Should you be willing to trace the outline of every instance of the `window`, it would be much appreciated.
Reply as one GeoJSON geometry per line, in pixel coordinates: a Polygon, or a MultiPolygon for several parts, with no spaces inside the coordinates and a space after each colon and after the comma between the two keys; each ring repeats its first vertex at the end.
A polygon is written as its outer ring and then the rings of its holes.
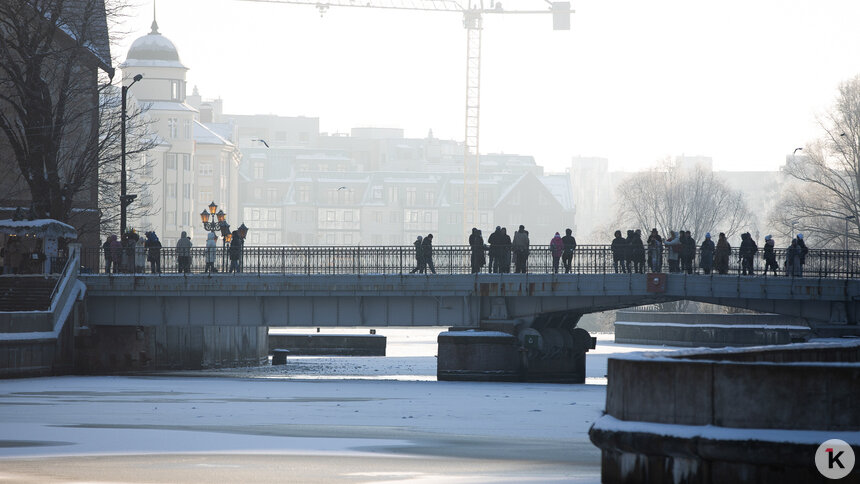
{"type": "Polygon", "coordinates": [[[418,212],[413,210],[411,210],[406,212],[406,221],[407,223],[411,223],[418,222],[418,212]]]}
{"type": "Polygon", "coordinates": [[[187,140],[192,138],[192,124],[191,120],[187,119],[183,121],[184,132],[184,136],[187,140]]]}
{"type": "Polygon", "coordinates": [[[176,225],[176,212],[166,212],[166,217],[168,226],[169,225],[176,225]]]}
{"type": "Polygon", "coordinates": [[[432,213],[428,211],[426,212],[424,212],[424,223],[428,223],[426,224],[432,223],[432,213]]]}
{"type": "Polygon", "coordinates": [[[326,221],[332,222],[336,220],[336,216],[335,211],[331,210],[328,210],[326,213],[326,221]]]}
{"type": "Polygon", "coordinates": [[[199,170],[199,174],[202,176],[212,176],[213,174],[213,167],[212,163],[204,163],[202,162],[198,164],[199,170]]]}
{"type": "Polygon", "coordinates": [[[406,204],[407,206],[411,206],[415,205],[416,201],[416,188],[412,187],[408,187],[406,190],[406,204]]]}
{"type": "Polygon", "coordinates": [[[299,211],[293,211],[292,214],[292,218],[293,222],[300,222],[301,220],[301,215],[299,211]]]}
{"type": "Polygon", "coordinates": [[[372,196],[374,200],[381,200],[383,197],[383,188],[381,187],[374,187],[372,192],[372,196]]]}
{"type": "Polygon", "coordinates": [[[191,185],[190,183],[186,183],[184,184],[183,185],[183,198],[187,199],[191,198],[191,185]]]}
{"type": "Polygon", "coordinates": [[[353,212],[351,211],[345,211],[344,214],[344,221],[347,222],[352,222],[353,220],[353,212]]]}
{"type": "Polygon", "coordinates": [[[376,223],[380,223],[380,225],[383,221],[383,216],[381,211],[375,211],[374,213],[375,221],[376,223]]]}
{"type": "Polygon", "coordinates": [[[176,154],[172,153],[167,153],[165,156],[165,160],[166,168],[172,170],[176,170],[177,166],[176,161],[176,154]]]}
{"type": "Polygon", "coordinates": [[[398,199],[399,195],[398,188],[396,187],[389,187],[388,192],[388,201],[391,202],[396,202],[398,199]]]}
{"type": "Polygon", "coordinates": [[[264,164],[261,162],[255,162],[253,165],[253,178],[256,179],[263,179],[265,174],[264,164]]]}
{"type": "Polygon", "coordinates": [[[167,193],[167,197],[175,199],[176,198],[177,190],[177,185],[174,183],[169,183],[171,184],[167,184],[166,189],[167,193]]]}
{"type": "Polygon", "coordinates": [[[308,186],[299,186],[298,189],[298,200],[301,202],[308,202],[310,198],[310,187],[308,186]]]}
{"type": "Polygon", "coordinates": [[[168,138],[178,138],[178,118],[171,117],[167,119],[168,125],[168,133],[169,131],[168,138]]]}
{"type": "Polygon", "coordinates": [[[153,169],[154,160],[150,159],[149,155],[144,155],[142,162],[143,162],[143,175],[151,177],[153,175],[154,167],[153,169]]]}
{"type": "Polygon", "coordinates": [[[191,213],[190,211],[183,211],[183,216],[181,221],[183,225],[190,225],[192,224],[191,213]]]}
{"type": "Polygon", "coordinates": [[[199,198],[198,200],[199,202],[207,204],[214,200],[212,191],[211,189],[209,190],[200,190],[199,193],[199,198]]]}
{"type": "Polygon", "coordinates": [[[181,100],[180,93],[180,81],[178,80],[171,80],[171,100],[172,100],[176,101],[181,100]]]}
{"type": "Polygon", "coordinates": [[[278,193],[277,189],[273,188],[268,188],[266,193],[266,197],[267,201],[272,202],[276,202],[278,199],[278,193]]]}
{"type": "Polygon", "coordinates": [[[267,211],[267,220],[274,221],[278,220],[277,219],[277,212],[278,211],[271,209],[267,211]]]}
{"type": "Polygon", "coordinates": [[[251,220],[257,221],[260,220],[260,210],[258,209],[252,209],[251,214],[251,220]]]}
{"type": "Polygon", "coordinates": [[[190,154],[182,154],[183,166],[185,171],[191,171],[191,159],[190,154]]]}
{"type": "Polygon", "coordinates": [[[432,205],[434,202],[435,197],[433,191],[429,190],[425,192],[425,201],[427,205],[432,205]]]}

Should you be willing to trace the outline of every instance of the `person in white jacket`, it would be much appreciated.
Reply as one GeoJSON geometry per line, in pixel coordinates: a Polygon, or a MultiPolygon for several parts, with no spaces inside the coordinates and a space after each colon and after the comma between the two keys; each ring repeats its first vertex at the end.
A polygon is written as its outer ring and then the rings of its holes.
{"type": "Polygon", "coordinates": [[[205,254],[206,267],[205,272],[210,273],[218,272],[215,266],[217,241],[217,237],[214,232],[209,232],[207,238],[205,254]]]}

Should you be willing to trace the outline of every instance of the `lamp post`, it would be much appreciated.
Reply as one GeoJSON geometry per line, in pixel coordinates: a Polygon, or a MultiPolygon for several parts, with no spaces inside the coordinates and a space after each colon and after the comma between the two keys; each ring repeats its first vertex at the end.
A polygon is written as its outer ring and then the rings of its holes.
{"type": "Polygon", "coordinates": [[[121,205],[120,236],[124,235],[127,227],[127,208],[138,195],[127,195],[126,150],[126,118],[127,92],[130,87],[143,78],[143,74],[136,74],[129,86],[121,86],[121,186],[120,203],[121,205]]]}
{"type": "MultiPolygon", "coordinates": [[[[208,205],[208,210],[204,209],[200,214],[201,219],[205,231],[215,233],[216,231],[220,231],[223,240],[224,252],[226,252],[226,245],[229,240],[230,227],[226,220],[226,215],[222,210],[218,210],[217,204],[213,201],[208,205]]],[[[224,255],[222,252],[222,272],[223,268],[224,255]]]]}

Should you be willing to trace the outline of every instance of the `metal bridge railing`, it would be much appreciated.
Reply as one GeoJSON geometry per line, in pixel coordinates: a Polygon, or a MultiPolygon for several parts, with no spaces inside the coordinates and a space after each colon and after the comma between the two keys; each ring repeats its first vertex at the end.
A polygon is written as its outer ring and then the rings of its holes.
{"type": "MultiPolygon", "coordinates": [[[[331,247],[309,246],[302,247],[292,246],[275,247],[245,246],[239,259],[239,271],[247,273],[273,274],[409,274],[416,266],[415,248],[411,246],[341,246],[331,247]]],[[[802,276],[817,278],[857,278],[860,274],[860,251],[810,249],[802,267],[802,276]]],[[[574,249],[571,272],[579,274],[603,274],[616,272],[612,251],[608,245],[581,245],[574,249]]],[[[437,274],[471,274],[471,249],[467,246],[433,246],[432,259],[437,274]]],[[[531,246],[528,258],[527,273],[551,273],[553,269],[552,256],[549,246],[531,246]]],[[[81,255],[82,273],[105,273],[106,255],[102,248],[85,248],[81,255]]],[[[135,268],[133,252],[124,250],[114,266],[117,273],[152,274],[148,260],[143,269],[135,268]]],[[[176,248],[165,247],[160,249],[161,274],[177,273],[179,265],[176,248]]],[[[206,273],[207,249],[203,247],[192,247],[189,273],[206,273]]],[[[230,263],[229,248],[219,247],[215,249],[215,267],[219,274],[229,273],[230,263]]],[[[732,248],[726,275],[740,275],[742,271],[738,248],[732,248]]],[[[775,249],[775,255],[779,266],[777,277],[797,275],[786,272],[786,249],[775,249]]],[[[764,276],[765,262],[760,249],[753,259],[754,275],[764,276]]],[[[701,256],[697,248],[693,263],[693,273],[703,274],[700,264],[701,256]]],[[[663,251],[661,271],[668,272],[668,250],[663,251]]],[[[646,260],[642,272],[652,272],[646,260]]],[[[634,273],[637,264],[632,260],[629,265],[634,273]]],[[[486,264],[481,272],[489,272],[486,264]]],[[[561,262],[559,272],[565,272],[561,262]]],[[[766,277],[773,277],[772,270],[766,277]]],[[[511,261],[511,272],[515,267],[511,261]]]]}

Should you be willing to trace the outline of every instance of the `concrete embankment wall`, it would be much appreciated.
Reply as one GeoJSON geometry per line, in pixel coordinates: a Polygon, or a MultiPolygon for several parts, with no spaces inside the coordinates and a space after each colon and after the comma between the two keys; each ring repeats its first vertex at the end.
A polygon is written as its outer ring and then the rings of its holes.
{"type": "Polygon", "coordinates": [[[94,326],[79,339],[77,370],[85,372],[111,372],[136,370],[195,369],[242,366],[254,366],[266,363],[268,358],[268,327],[231,327],[221,326],[199,327],[166,327],[94,326]]]}
{"type": "Polygon", "coordinates": [[[615,342],[633,344],[706,347],[777,345],[805,341],[811,334],[811,330],[802,320],[775,314],[761,314],[739,313],[730,314],[716,313],[685,313],[618,311],[616,315],[615,332],[615,342]]]}
{"type": "MultiPolygon", "coordinates": [[[[799,344],[780,347],[680,352],[609,358],[606,415],[597,421],[590,431],[592,442],[602,449],[603,482],[774,482],[795,483],[818,482],[821,477],[814,465],[814,455],[819,445],[830,438],[839,438],[860,446],[860,413],[856,410],[860,396],[860,340],[846,343],[799,344]]],[[[860,477],[859,468],[854,475],[855,483],[860,477]]]]}

